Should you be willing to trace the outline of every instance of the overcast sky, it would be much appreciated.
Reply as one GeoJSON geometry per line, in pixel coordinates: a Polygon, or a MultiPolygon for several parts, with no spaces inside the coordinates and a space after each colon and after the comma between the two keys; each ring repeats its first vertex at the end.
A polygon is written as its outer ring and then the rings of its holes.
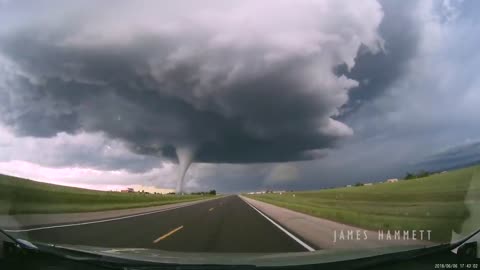
{"type": "Polygon", "coordinates": [[[402,176],[407,170],[444,166],[448,160],[475,159],[479,153],[480,77],[476,74],[480,67],[480,55],[477,51],[480,3],[473,1],[172,1],[88,1],[69,2],[53,1],[0,1],[0,172],[42,181],[100,189],[116,189],[128,186],[150,186],[160,188],[175,188],[178,175],[178,162],[182,155],[191,156],[193,163],[186,175],[187,191],[216,189],[222,192],[237,192],[264,189],[310,189],[373,181],[402,176]]]}

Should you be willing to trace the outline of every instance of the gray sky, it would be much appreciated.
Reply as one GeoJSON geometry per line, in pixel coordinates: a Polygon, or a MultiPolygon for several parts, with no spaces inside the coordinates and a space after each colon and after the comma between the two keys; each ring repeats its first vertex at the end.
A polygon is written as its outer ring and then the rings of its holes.
{"type": "MultiPolygon", "coordinates": [[[[449,158],[441,157],[478,141],[480,131],[475,118],[479,115],[480,93],[477,89],[480,84],[476,71],[480,62],[476,47],[479,20],[472,11],[480,7],[475,1],[260,1],[170,1],[117,1],[113,7],[110,1],[82,1],[78,3],[59,1],[1,1],[0,6],[0,172],[50,182],[104,189],[143,184],[164,188],[175,188],[178,149],[188,150],[193,156],[194,163],[187,174],[187,190],[217,189],[226,193],[262,189],[305,189],[343,185],[358,181],[368,182],[401,175],[422,165],[433,168],[449,158]]],[[[474,153],[461,156],[467,159],[476,158],[474,153]]]]}

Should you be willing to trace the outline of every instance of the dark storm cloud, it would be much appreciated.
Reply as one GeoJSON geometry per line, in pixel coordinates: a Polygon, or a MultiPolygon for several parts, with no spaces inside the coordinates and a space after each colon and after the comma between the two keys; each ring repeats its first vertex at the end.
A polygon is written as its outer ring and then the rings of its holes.
{"type": "Polygon", "coordinates": [[[417,168],[432,170],[447,170],[465,167],[473,165],[476,165],[480,163],[480,141],[476,141],[474,142],[470,142],[450,147],[444,150],[427,157],[421,162],[417,164],[417,168]]]}
{"type": "MultiPolygon", "coordinates": [[[[175,145],[189,145],[196,147],[196,160],[206,162],[254,162],[283,161],[314,158],[307,155],[302,151],[332,146],[337,137],[336,135],[318,134],[314,117],[322,113],[322,108],[305,95],[289,93],[283,96],[277,95],[274,104],[271,98],[272,90],[288,92],[290,81],[281,79],[286,74],[273,74],[259,81],[248,82],[253,85],[236,86],[250,93],[235,94],[238,89],[221,98],[235,114],[230,117],[215,111],[215,104],[199,109],[178,97],[157,91],[158,84],[149,75],[132,75],[133,71],[123,70],[116,65],[131,67],[136,63],[113,64],[124,52],[105,58],[107,53],[95,56],[64,52],[59,55],[68,55],[69,61],[86,63],[85,59],[92,59],[92,63],[87,63],[94,71],[88,68],[87,72],[94,74],[93,78],[80,73],[85,78],[106,80],[98,84],[70,78],[63,79],[55,77],[47,78],[41,85],[34,85],[25,77],[18,76],[7,85],[21,96],[24,107],[18,107],[19,103],[11,99],[2,115],[3,120],[15,129],[17,134],[40,137],[50,137],[60,132],[101,131],[113,138],[127,141],[135,152],[150,155],[161,155],[175,159],[175,145]],[[251,134],[249,124],[258,126],[271,134],[251,134]]],[[[18,58],[23,53],[31,56],[30,52],[20,51],[29,48],[26,44],[37,45],[32,42],[17,41],[3,47],[6,52],[18,58]]],[[[183,84],[182,78],[187,78],[192,75],[187,73],[173,76],[179,80],[168,83],[183,84]]],[[[39,61],[40,63],[55,62],[58,57],[39,61]]],[[[47,71],[53,66],[46,65],[38,68],[47,71]]]]}
{"type": "MultiPolygon", "coordinates": [[[[139,30],[114,17],[112,21],[87,14],[76,14],[74,21],[63,21],[64,25],[41,23],[9,29],[0,35],[0,54],[6,59],[4,68],[7,72],[0,83],[0,94],[3,98],[0,119],[21,136],[50,137],[60,132],[101,132],[112,138],[124,141],[135,153],[177,159],[175,150],[180,147],[188,148],[195,153],[195,162],[235,163],[270,162],[314,159],[319,157],[318,150],[335,146],[339,139],[353,133],[349,127],[331,118],[347,100],[348,91],[358,82],[332,73],[332,68],[344,63],[351,67],[360,45],[375,52],[379,39],[375,32],[382,17],[380,7],[374,2],[369,2],[360,9],[342,10],[331,6],[319,5],[316,10],[305,13],[311,7],[306,4],[292,12],[283,5],[271,16],[284,17],[288,24],[272,25],[257,18],[251,22],[256,32],[245,31],[244,21],[234,21],[237,10],[226,9],[233,14],[213,13],[212,17],[196,18],[201,12],[194,11],[187,21],[169,21],[156,13],[139,15],[137,23],[147,29],[139,30]],[[360,13],[371,18],[365,22],[349,13],[360,13]],[[345,16],[349,19],[338,20],[331,12],[345,16]],[[151,24],[149,18],[160,20],[151,24]]],[[[262,10],[262,5],[249,3],[250,7],[241,5],[240,12],[262,10]]],[[[127,11],[124,17],[137,16],[124,6],[125,10],[117,7],[119,13],[127,11]]]]}
{"type": "Polygon", "coordinates": [[[360,51],[354,67],[349,72],[345,65],[339,66],[336,71],[360,82],[359,86],[349,92],[349,102],[342,107],[342,114],[339,119],[343,118],[356,111],[363,103],[368,102],[387,91],[392,84],[400,79],[407,71],[407,65],[411,59],[413,59],[417,53],[420,36],[419,18],[415,13],[420,2],[416,1],[388,1],[381,1],[385,16],[380,25],[379,31],[384,41],[384,52],[375,54],[365,51],[360,51]]]}

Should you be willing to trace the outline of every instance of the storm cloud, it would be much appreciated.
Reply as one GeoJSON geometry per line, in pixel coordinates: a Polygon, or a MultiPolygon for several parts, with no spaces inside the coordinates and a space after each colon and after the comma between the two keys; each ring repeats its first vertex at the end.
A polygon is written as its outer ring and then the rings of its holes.
{"type": "Polygon", "coordinates": [[[339,66],[337,69],[338,74],[342,74],[359,82],[358,87],[349,92],[349,101],[342,106],[340,115],[336,118],[341,121],[357,110],[363,105],[382,95],[396,82],[403,78],[408,71],[408,64],[415,58],[418,53],[421,34],[419,25],[421,25],[421,17],[418,10],[420,5],[418,1],[380,1],[384,13],[384,17],[379,27],[379,32],[384,41],[383,45],[384,49],[383,53],[373,53],[367,50],[361,50],[357,57],[355,66],[350,70],[344,65],[339,66]]]}
{"type": "Polygon", "coordinates": [[[74,6],[61,2],[37,8],[46,12],[48,16],[25,12],[15,19],[11,16],[4,21],[8,27],[0,28],[0,120],[19,136],[52,137],[62,132],[70,134],[99,132],[112,139],[123,141],[134,153],[177,161],[177,149],[186,148],[193,152],[195,161],[210,163],[245,163],[307,160],[322,157],[322,149],[334,147],[340,139],[353,134],[352,128],[333,118],[348,101],[349,91],[359,85],[358,81],[334,71],[341,64],[355,73],[357,53],[362,49],[373,55],[381,52],[383,41],[378,32],[383,13],[380,5],[373,0],[360,3],[336,1],[303,2],[271,1],[243,1],[226,4],[216,1],[197,3],[182,0],[175,4],[143,1],[138,4],[120,1],[113,6],[99,5],[88,1],[74,6]]]}
{"type": "Polygon", "coordinates": [[[108,189],[114,185],[151,185],[173,189],[185,173],[185,189],[192,191],[215,189],[222,192],[270,189],[288,190],[309,189],[378,181],[422,169],[437,170],[477,162],[480,128],[478,121],[480,98],[478,73],[480,56],[477,52],[479,20],[477,15],[480,5],[475,1],[253,1],[114,1],[46,1],[0,1],[0,173],[67,184],[101,184],[100,189],[108,189]],[[191,160],[196,164],[186,171],[191,160]]]}

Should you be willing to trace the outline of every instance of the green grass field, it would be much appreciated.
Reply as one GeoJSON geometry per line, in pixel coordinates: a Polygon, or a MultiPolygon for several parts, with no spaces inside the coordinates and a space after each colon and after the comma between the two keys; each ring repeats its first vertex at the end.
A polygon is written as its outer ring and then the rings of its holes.
{"type": "Polygon", "coordinates": [[[0,175],[0,214],[44,213],[54,213],[83,212],[132,208],[153,206],[211,198],[213,196],[189,195],[184,195],[180,196],[172,195],[161,195],[134,193],[128,193],[97,191],[63,186],[44,183],[8,176],[0,175]]]}
{"type": "MultiPolygon", "coordinates": [[[[471,167],[440,174],[435,174],[424,178],[408,180],[401,180],[395,183],[380,183],[369,186],[338,188],[314,191],[296,192],[288,192],[281,195],[277,194],[247,195],[252,198],[308,214],[368,229],[391,229],[432,229],[432,241],[450,241],[452,229],[463,234],[471,232],[475,228],[465,228],[464,220],[475,218],[472,212],[479,213],[480,203],[480,166],[471,167]]],[[[480,222],[478,219],[473,222],[469,220],[470,227],[475,226],[480,227],[480,222]]]]}

